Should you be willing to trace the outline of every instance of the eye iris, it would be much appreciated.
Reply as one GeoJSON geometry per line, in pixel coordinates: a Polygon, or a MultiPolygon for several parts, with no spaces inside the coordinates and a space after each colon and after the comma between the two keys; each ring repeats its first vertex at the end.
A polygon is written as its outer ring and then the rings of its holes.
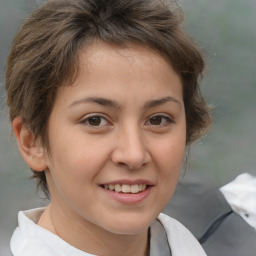
{"type": "Polygon", "coordinates": [[[153,117],[150,119],[150,123],[153,125],[160,125],[162,120],[162,117],[153,117]]]}
{"type": "Polygon", "coordinates": [[[89,124],[93,126],[97,126],[100,125],[101,121],[101,118],[99,117],[91,117],[88,121],[89,124]]]}

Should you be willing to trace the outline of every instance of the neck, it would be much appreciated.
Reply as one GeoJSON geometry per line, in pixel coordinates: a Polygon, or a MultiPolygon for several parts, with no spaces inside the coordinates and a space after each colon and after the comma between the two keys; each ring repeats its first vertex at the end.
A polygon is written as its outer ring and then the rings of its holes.
{"type": "Polygon", "coordinates": [[[144,256],[148,255],[148,231],[146,230],[139,234],[125,235],[115,234],[101,228],[86,220],[81,218],[81,222],[74,221],[75,217],[67,214],[67,212],[59,209],[50,204],[46,209],[40,219],[38,225],[57,235],[62,239],[79,250],[97,255],[104,255],[119,256],[121,251],[123,256],[130,255],[144,256]]]}

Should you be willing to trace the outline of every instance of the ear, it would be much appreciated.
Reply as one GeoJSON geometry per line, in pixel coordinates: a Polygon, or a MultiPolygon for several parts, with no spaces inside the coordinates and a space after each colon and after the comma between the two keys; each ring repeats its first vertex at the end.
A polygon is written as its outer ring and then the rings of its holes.
{"type": "Polygon", "coordinates": [[[19,149],[20,152],[23,158],[30,168],[36,171],[43,171],[47,169],[47,167],[45,155],[45,151],[40,140],[36,140],[34,134],[29,130],[20,117],[16,117],[13,121],[12,124],[13,130],[15,134],[19,149]]]}

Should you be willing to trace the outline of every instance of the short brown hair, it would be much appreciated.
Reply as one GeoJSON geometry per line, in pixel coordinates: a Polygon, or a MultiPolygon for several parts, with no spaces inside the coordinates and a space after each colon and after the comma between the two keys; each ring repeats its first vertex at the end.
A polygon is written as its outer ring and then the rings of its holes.
{"type": "MultiPolygon", "coordinates": [[[[181,9],[175,1],[167,0],[50,0],[33,12],[23,25],[13,41],[12,48],[8,60],[6,74],[5,86],[7,93],[7,102],[11,122],[15,117],[20,116],[24,122],[34,134],[36,138],[40,138],[44,145],[48,146],[47,127],[48,121],[53,105],[58,87],[72,83],[76,77],[78,70],[78,59],[79,51],[95,41],[100,40],[116,45],[121,45],[125,46],[129,43],[144,45],[155,50],[168,59],[170,63],[182,80],[187,127],[186,141],[188,145],[205,133],[211,122],[210,112],[200,92],[198,81],[204,69],[204,62],[200,52],[192,41],[182,29],[183,13],[181,9]]],[[[34,177],[38,178],[38,183],[44,191],[48,193],[48,189],[44,172],[34,172],[34,177]]]]}

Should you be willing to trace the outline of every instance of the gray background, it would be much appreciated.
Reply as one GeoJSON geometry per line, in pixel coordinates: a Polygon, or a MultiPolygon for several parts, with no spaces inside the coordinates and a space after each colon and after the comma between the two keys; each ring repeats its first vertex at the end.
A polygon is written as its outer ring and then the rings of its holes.
{"type": "MultiPolygon", "coordinates": [[[[185,11],[185,26],[202,50],[208,63],[208,68],[202,84],[202,90],[209,103],[215,107],[214,114],[214,124],[208,135],[196,143],[191,147],[189,166],[183,179],[192,180],[199,180],[210,186],[221,186],[236,177],[239,173],[246,172],[256,174],[256,54],[256,0],[227,0],[223,1],[217,0],[183,0],[182,4],[185,11]]],[[[0,255],[9,255],[8,245],[11,234],[17,224],[17,211],[40,206],[47,203],[37,195],[35,183],[29,179],[30,172],[20,157],[16,147],[15,140],[10,138],[11,130],[7,120],[7,111],[4,105],[5,97],[3,88],[5,61],[10,48],[11,40],[24,18],[35,6],[38,1],[26,0],[0,0],[0,91],[0,104],[1,108],[0,115],[0,255]]]]}

